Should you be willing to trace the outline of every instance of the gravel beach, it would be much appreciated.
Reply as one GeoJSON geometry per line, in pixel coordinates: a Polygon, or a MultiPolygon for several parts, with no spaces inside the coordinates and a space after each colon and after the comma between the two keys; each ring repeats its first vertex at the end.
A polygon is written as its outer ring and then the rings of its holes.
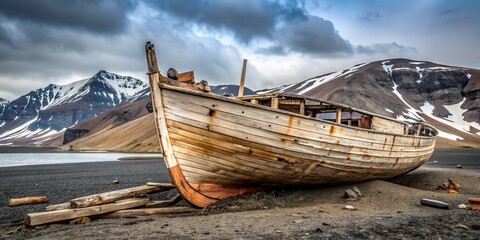
{"type": "MultiPolygon", "coordinates": [[[[159,182],[170,182],[170,178],[163,162],[156,160],[115,161],[109,162],[40,165],[0,168],[1,209],[0,214],[0,239],[25,239],[29,238],[42,239],[103,239],[107,238],[118,239],[232,239],[275,239],[280,238],[307,239],[330,238],[355,239],[413,239],[417,238],[436,239],[480,239],[480,212],[455,208],[458,204],[467,203],[468,197],[480,197],[480,171],[473,165],[460,169],[451,166],[452,162],[445,163],[443,159],[448,152],[441,153],[428,164],[406,175],[386,181],[378,180],[352,184],[303,188],[284,188],[249,194],[244,196],[222,200],[196,213],[177,215],[140,217],[123,219],[96,219],[89,224],[79,225],[72,225],[67,222],[27,228],[23,227],[23,221],[26,213],[43,211],[47,205],[61,203],[73,198],[141,185],[148,181],[159,182]],[[7,207],[8,199],[35,195],[46,195],[50,202],[43,204],[12,207],[7,207]],[[453,206],[451,210],[443,210],[420,205],[420,198],[430,198],[448,202],[453,206]],[[436,186],[448,180],[453,179],[461,185],[461,194],[455,195],[447,194],[445,190],[436,190],[436,186]],[[345,190],[357,186],[364,196],[356,201],[347,201],[342,196],[345,190]],[[355,210],[344,210],[345,205],[352,205],[355,210]],[[120,184],[111,184],[114,179],[120,180],[120,184]]],[[[158,199],[166,198],[176,193],[171,192],[155,195],[158,199]]],[[[476,151],[468,159],[477,156],[476,151]]]]}

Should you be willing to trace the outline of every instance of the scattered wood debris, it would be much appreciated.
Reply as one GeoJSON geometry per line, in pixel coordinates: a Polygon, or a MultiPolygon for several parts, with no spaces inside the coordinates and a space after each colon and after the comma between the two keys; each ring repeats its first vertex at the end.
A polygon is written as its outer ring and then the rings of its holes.
{"type": "Polygon", "coordinates": [[[163,214],[185,213],[199,210],[197,208],[189,207],[171,207],[183,199],[179,194],[168,200],[160,201],[152,201],[145,195],[152,193],[166,191],[174,188],[174,185],[167,183],[153,183],[149,182],[146,185],[108,192],[77,198],[70,200],[69,202],[47,206],[45,212],[31,213],[27,214],[24,224],[30,227],[59,221],[72,220],[71,224],[82,224],[91,222],[89,216],[97,215],[101,218],[116,218],[163,214]]]}
{"type": "Polygon", "coordinates": [[[15,206],[31,204],[35,204],[44,203],[48,201],[48,198],[45,196],[31,196],[29,197],[17,198],[13,198],[9,200],[9,205],[10,207],[15,206]]]}
{"type": "Polygon", "coordinates": [[[446,191],[450,194],[458,194],[460,191],[460,184],[459,184],[453,180],[452,179],[448,179],[448,182],[445,182],[438,186],[437,185],[437,190],[448,190],[446,191]]]}

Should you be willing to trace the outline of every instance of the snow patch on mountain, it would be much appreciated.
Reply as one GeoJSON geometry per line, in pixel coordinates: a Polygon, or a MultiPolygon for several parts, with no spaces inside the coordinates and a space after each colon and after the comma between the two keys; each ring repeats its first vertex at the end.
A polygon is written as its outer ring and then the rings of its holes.
{"type": "Polygon", "coordinates": [[[302,85],[295,89],[298,93],[298,94],[302,95],[314,89],[335,79],[346,76],[345,78],[349,78],[353,73],[357,71],[362,67],[370,63],[365,63],[353,67],[347,70],[339,71],[335,72],[305,81],[302,85]]]}
{"type": "Polygon", "coordinates": [[[389,76],[392,77],[392,67],[395,65],[393,64],[387,65],[386,63],[390,62],[390,60],[385,60],[387,61],[382,62],[382,67],[389,76]]]}

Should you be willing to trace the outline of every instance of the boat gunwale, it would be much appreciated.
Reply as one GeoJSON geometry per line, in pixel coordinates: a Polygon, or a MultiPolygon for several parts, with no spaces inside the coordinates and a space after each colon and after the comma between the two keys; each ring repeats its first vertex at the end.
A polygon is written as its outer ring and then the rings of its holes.
{"type": "MultiPolygon", "coordinates": [[[[227,97],[215,94],[202,92],[195,90],[187,89],[166,84],[158,82],[159,87],[181,92],[188,94],[193,94],[199,96],[216,99],[222,101],[226,101],[232,103],[240,104],[246,106],[254,107],[268,111],[291,115],[305,119],[313,120],[324,123],[329,124],[336,126],[369,132],[376,134],[382,134],[394,136],[400,136],[413,138],[426,139],[435,139],[437,135],[433,136],[425,136],[415,135],[401,134],[389,132],[380,131],[373,129],[369,129],[352,126],[341,124],[331,121],[316,118],[280,109],[273,108],[268,106],[261,105],[248,102],[235,98],[227,97]]],[[[391,118],[376,114],[363,110],[354,108],[347,105],[340,104],[315,98],[298,95],[292,95],[288,94],[282,96],[289,96],[313,101],[324,102],[356,111],[377,117],[385,119],[404,124],[408,127],[408,124],[404,122],[391,118]]],[[[438,132],[438,130],[429,124],[422,122],[422,124],[432,128],[438,132]]]]}

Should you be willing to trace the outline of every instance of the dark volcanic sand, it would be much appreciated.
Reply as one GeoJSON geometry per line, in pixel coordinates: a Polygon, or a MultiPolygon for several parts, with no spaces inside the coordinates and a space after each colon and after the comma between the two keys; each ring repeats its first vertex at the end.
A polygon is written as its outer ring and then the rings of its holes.
{"type": "MultiPolygon", "coordinates": [[[[1,207],[0,212],[0,239],[24,239],[28,238],[51,239],[79,238],[84,239],[103,239],[108,238],[123,239],[207,238],[224,239],[237,238],[272,239],[283,238],[304,239],[332,238],[351,239],[410,239],[414,238],[439,239],[480,239],[480,212],[455,208],[458,204],[465,203],[468,197],[480,196],[480,170],[450,167],[451,162],[445,165],[441,157],[445,159],[458,158],[458,154],[446,151],[433,158],[437,163],[432,162],[409,174],[387,181],[371,181],[362,183],[308,188],[285,188],[256,193],[220,201],[198,213],[170,216],[153,216],[123,219],[96,219],[92,223],[83,225],[71,225],[67,223],[58,223],[27,229],[21,225],[26,213],[41,211],[48,205],[64,202],[72,198],[135,186],[141,185],[148,181],[161,182],[171,182],[163,161],[150,160],[125,161],[47,165],[0,168],[1,207]],[[49,199],[49,204],[44,204],[14,207],[7,207],[8,198],[30,196],[46,195],[49,199]],[[450,195],[443,191],[435,190],[436,186],[447,180],[451,177],[461,184],[462,194],[450,195]],[[421,206],[420,199],[427,197],[449,202],[454,207],[450,211],[421,206]],[[358,201],[348,202],[342,198],[344,191],[356,185],[365,195],[358,201]],[[356,211],[341,210],[347,204],[354,206],[356,211]],[[120,184],[111,184],[112,179],[120,179],[120,184]],[[458,223],[467,226],[470,230],[461,229],[458,223]]],[[[478,156],[476,151],[461,159],[467,161],[478,156]]],[[[166,198],[175,193],[170,192],[163,195],[153,195],[154,198],[166,198]]]]}

